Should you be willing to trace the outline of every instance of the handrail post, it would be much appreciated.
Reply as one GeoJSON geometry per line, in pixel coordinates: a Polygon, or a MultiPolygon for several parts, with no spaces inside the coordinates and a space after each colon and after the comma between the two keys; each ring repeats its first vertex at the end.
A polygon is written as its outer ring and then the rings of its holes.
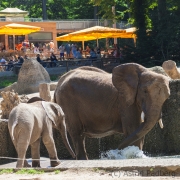
{"type": "Polygon", "coordinates": [[[69,65],[68,62],[70,61],[66,61],[66,71],[67,73],[69,69],[68,66],[69,65]]]}

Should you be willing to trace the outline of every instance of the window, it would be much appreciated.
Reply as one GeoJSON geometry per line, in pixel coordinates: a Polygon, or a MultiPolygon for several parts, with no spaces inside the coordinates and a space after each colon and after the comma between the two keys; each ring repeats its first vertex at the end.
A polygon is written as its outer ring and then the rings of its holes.
{"type": "Polygon", "coordinates": [[[32,33],[28,35],[28,38],[30,41],[35,40],[52,40],[52,33],[50,32],[38,32],[36,33],[32,33]]]}

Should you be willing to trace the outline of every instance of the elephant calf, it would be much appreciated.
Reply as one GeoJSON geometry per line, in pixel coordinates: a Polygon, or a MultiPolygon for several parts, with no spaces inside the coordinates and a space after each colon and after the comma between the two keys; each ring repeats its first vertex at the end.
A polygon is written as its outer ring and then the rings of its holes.
{"type": "Polygon", "coordinates": [[[42,140],[46,147],[48,151],[50,159],[51,166],[54,167],[60,164],[60,162],[57,156],[57,153],[54,142],[53,135],[52,127],[57,128],[60,132],[64,143],[71,155],[75,157],[74,153],[72,150],[67,137],[67,134],[64,114],[60,106],[55,103],[42,101],[40,98],[33,98],[29,100],[29,103],[22,103],[15,107],[11,112],[9,116],[8,127],[12,140],[18,154],[18,159],[16,167],[19,168],[26,167],[30,167],[30,166],[25,159],[26,152],[29,145],[31,145],[32,167],[40,167],[40,139],[42,136],[42,140]]]}

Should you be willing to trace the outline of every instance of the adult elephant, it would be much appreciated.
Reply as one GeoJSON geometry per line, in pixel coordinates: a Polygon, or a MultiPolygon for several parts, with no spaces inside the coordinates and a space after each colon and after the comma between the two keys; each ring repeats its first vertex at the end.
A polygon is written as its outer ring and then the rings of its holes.
{"type": "Polygon", "coordinates": [[[118,133],[123,133],[127,138],[119,145],[118,150],[130,145],[135,145],[142,149],[144,141],[144,137],[154,126],[161,116],[161,111],[163,103],[170,96],[169,83],[169,79],[162,75],[153,72],[140,65],[133,63],[129,63],[118,66],[114,68],[112,74],[106,73],[105,71],[92,67],[81,67],[71,71],[62,76],[59,81],[55,90],[54,99],[62,108],[66,117],[67,129],[72,139],[75,149],[77,159],[87,159],[87,156],[85,148],[85,137],[99,138],[118,133]],[[144,122],[142,122],[141,115],[144,111],[144,122]]]}

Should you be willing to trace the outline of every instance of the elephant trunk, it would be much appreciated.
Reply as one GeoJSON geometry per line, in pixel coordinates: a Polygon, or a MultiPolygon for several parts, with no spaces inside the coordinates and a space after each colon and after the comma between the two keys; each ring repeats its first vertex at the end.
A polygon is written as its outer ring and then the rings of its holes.
{"type": "Polygon", "coordinates": [[[138,129],[137,129],[131,134],[119,145],[118,149],[122,149],[128,146],[133,145],[133,143],[134,143],[138,140],[144,137],[155,125],[159,119],[160,115],[160,112],[157,112],[157,110],[155,111],[151,111],[150,115],[145,115],[145,119],[144,122],[142,122],[138,129]],[[153,113],[154,112],[156,113],[153,113]],[[152,115],[153,114],[155,115],[152,115]],[[146,118],[147,117],[149,118],[146,118]]]}
{"type": "Polygon", "coordinates": [[[63,142],[65,145],[67,149],[74,159],[76,157],[74,152],[71,147],[67,136],[67,132],[66,128],[65,119],[63,118],[61,125],[61,129],[60,130],[63,142]]]}

